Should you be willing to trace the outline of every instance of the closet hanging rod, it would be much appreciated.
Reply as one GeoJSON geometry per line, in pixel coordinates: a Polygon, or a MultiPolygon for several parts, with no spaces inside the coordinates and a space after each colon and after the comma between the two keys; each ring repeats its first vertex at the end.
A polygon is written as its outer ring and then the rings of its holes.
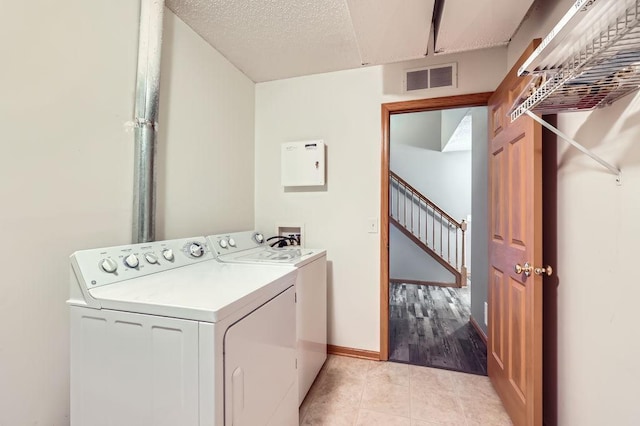
{"type": "Polygon", "coordinates": [[[618,185],[621,185],[621,170],[601,158],[597,155],[574,140],[529,110],[525,110],[524,113],[549,130],[567,142],[574,147],[594,160],[607,169],[613,174],[616,175],[616,181],[618,185]]]}

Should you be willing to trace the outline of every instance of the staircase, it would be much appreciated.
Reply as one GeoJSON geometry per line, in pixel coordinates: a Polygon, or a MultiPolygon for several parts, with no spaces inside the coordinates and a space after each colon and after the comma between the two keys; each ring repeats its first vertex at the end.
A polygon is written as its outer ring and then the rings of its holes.
{"type": "Polygon", "coordinates": [[[467,269],[465,265],[465,234],[468,224],[463,220],[459,222],[452,217],[405,181],[394,173],[390,171],[389,180],[389,221],[418,246],[454,275],[456,286],[461,287],[466,284],[467,274],[467,269]]]}

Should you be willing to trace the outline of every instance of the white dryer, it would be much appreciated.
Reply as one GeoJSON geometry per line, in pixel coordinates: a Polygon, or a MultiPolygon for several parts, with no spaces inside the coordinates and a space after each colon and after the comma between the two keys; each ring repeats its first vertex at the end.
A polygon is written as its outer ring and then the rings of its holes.
{"type": "Polygon", "coordinates": [[[69,300],[71,315],[71,426],[147,426],[298,425],[295,317],[295,269],[265,265],[258,267],[217,263],[204,237],[80,251],[71,255],[71,296],[69,300]]]}
{"type": "Polygon", "coordinates": [[[289,246],[281,248],[274,248],[265,243],[263,235],[256,231],[245,231],[207,236],[210,246],[217,256],[218,261],[229,264],[278,265],[298,268],[296,282],[296,317],[298,365],[298,404],[301,404],[327,358],[327,274],[326,249],[309,249],[298,246],[289,246]]]}

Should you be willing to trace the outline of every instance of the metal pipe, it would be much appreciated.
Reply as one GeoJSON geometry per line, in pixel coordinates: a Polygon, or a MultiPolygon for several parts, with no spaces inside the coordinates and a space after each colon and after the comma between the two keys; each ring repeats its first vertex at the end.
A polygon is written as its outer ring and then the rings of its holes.
{"type": "Polygon", "coordinates": [[[133,197],[133,242],[140,243],[155,240],[155,205],[156,201],[155,176],[155,161],[159,96],[161,54],[164,0],[141,0],[138,56],[134,118],[135,134],[134,186],[133,197]]]}

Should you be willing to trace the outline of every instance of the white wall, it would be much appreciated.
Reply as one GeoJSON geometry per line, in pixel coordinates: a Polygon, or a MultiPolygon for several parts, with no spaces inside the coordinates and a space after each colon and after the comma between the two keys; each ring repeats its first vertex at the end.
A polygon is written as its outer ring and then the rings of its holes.
{"type": "Polygon", "coordinates": [[[415,60],[390,64],[383,66],[382,86],[384,102],[390,102],[415,99],[431,98],[473,93],[490,92],[495,89],[504,76],[507,48],[503,47],[489,49],[485,49],[457,54],[441,55],[415,60]],[[435,65],[454,63],[455,61],[458,65],[457,73],[458,77],[456,89],[446,88],[438,88],[412,92],[410,96],[402,92],[405,70],[435,65]]]}
{"type": "MultiPolygon", "coordinates": [[[[0,425],[64,425],[69,423],[68,310],[67,305],[69,278],[68,256],[77,249],[128,243],[131,235],[133,156],[133,134],[125,131],[124,123],[132,119],[137,47],[138,1],[108,0],[52,2],[37,0],[26,2],[3,2],[0,18],[0,147],[0,198],[1,272],[0,285],[0,425]]],[[[235,159],[248,156],[251,164],[253,107],[253,84],[167,12],[170,30],[166,38],[168,55],[163,63],[163,86],[161,127],[159,176],[165,184],[158,188],[163,201],[159,206],[162,222],[159,233],[168,237],[230,226],[253,226],[253,178],[243,179],[244,170],[226,165],[225,153],[235,159]],[[221,198],[216,202],[198,203],[204,189],[216,186],[214,179],[203,170],[206,165],[220,166],[229,181],[239,177],[248,194],[209,190],[208,195],[221,198]],[[220,114],[224,107],[234,108],[233,120],[220,114]],[[226,85],[221,99],[213,92],[226,85]],[[206,92],[199,96],[194,95],[195,86],[206,92]],[[171,111],[172,120],[166,121],[167,111],[171,111]]]]}
{"type": "Polygon", "coordinates": [[[183,236],[219,233],[253,228],[254,219],[254,114],[255,84],[240,72],[174,14],[166,10],[161,88],[158,162],[161,168],[158,184],[158,239],[178,238],[183,236]]]}
{"type": "Polygon", "coordinates": [[[392,224],[389,228],[389,275],[390,279],[399,280],[410,280],[425,281],[445,283],[455,283],[455,278],[453,274],[446,269],[427,253],[421,249],[411,240],[407,237],[392,224]]]}
{"type": "Polygon", "coordinates": [[[275,224],[305,223],[305,244],[309,247],[322,247],[328,249],[328,259],[331,265],[329,272],[328,334],[330,344],[373,350],[378,347],[378,332],[379,234],[367,234],[367,218],[378,217],[379,197],[380,67],[333,73],[258,84],[256,90],[256,226],[268,234],[273,234],[275,224]],[[313,192],[285,192],[280,185],[280,143],[307,139],[323,139],[327,146],[327,187],[325,191],[313,192]]]}
{"type": "MultiPolygon", "coordinates": [[[[632,266],[637,262],[636,251],[640,230],[640,223],[637,219],[640,208],[640,120],[640,94],[625,97],[609,107],[589,113],[563,113],[558,115],[558,128],[623,170],[623,185],[617,186],[613,176],[596,163],[562,141],[557,142],[558,163],[557,200],[557,264],[553,265],[558,282],[557,289],[545,287],[545,291],[555,291],[557,295],[558,424],[563,426],[582,425],[586,426],[607,424],[636,425],[640,423],[640,406],[637,402],[637,386],[640,379],[640,343],[637,338],[637,314],[640,289],[637,285],[638,280],[632,266]]],[[[509,49],[510,64],[518,57],[528,42],[535,36],[543,37],[574,1],[563,0],[556,2],[542,2],[523,26],[509,49]]]]}
{"type": "Polygon", "coordinates": [[[374,67],[261,83],[256,86],[256,227],[268,233],[273,232],[275,224],[289,222],[306,224],[306,245],[327,248],[331,267],[329,275],[329,343],[346,347],[379,351],[379,241],[380,235],[367,233],[367,218],[380,218],[381,103],[392,101],[491,91],[495,88],[505,73],[506,49],[494,49],[448,57],[439,57],[380,67],[374,67]],[[305,192],[285,192],[279,182],[280,144],[285,141],[323,138],[327,146],[327,186],[325,191],[305,192]],[[458,61],[459,88],[418,93],[410,97],[401,94],[402,69],[432,64],[458,61]]]}
{"type": "Polygon", "coordinates": [[[557,288],[558,308],[558,391],[559,425],[598,425],[608,422],[619,425],[637,425],[640,421],[640,408],[634,396],[640,379],[640,342],[631,336],[637,336],[636,323],[640,289],[632,267],[637,261],[636,252],[640,229],[638,214],[640,210],[640,128],[638,117],[640,110],[640,95],[626,97],[608,108],[590,113],[561,114],[558,118],[559,128],[612,163],[620,167],[623,172],[623,186],[617,186],[612,175],[588,158],[558,140],[558,229],[557,242],[558,258],[555,272],[560,283],[557,288]]]}
{"type": "Polygon", "coordinates": [[[468,232],[471,237],[469,248],[472,255],[470,259],[471,283],[471,315],[482,329],[487,333],[487,328],[484,322],[484,304],[488,298],[488,255],[487,251],[488,243],[488,154],[488,108],[471,108],[472,118],[472,177],[471,200],[472,219],[469,223],[468,232]]]}
{"type": "Polygon", "coordinates": [[[437,151],[441,151],[442,147],[440,136],[443,122],[441,111],[425,111],[405,114],[392,115],[390,118],[390,134],[391,150],[393,150],[393,144],[409,145],[427,150],[437,151]]]}
{"type": "Polygon", "coordinates": [[[396,145],[391,142],[390,166],[393,171],[458,221],[465,220],[471,212],[471,151],[442,152],[422,149],[400,144],[396,145]]]}

